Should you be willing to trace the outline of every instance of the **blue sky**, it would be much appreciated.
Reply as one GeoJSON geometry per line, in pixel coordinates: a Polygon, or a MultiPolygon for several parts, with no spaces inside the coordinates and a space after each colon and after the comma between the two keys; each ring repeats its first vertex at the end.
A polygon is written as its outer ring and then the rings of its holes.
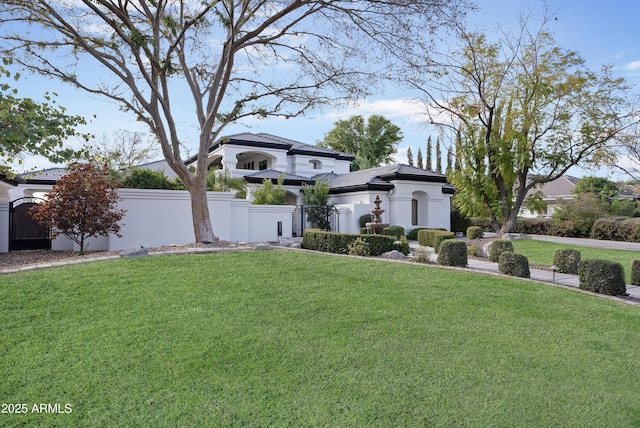
{"type": "MultiPolygon", "coordinates": [[[[551,9],[556,11],[557,20],[551,21],[549,28],[559,45],[566,49],[577,51],[586,61],[591,70],[596,70],[606,63],[612,65],[616,75],[624,77],[640,91],[640,34],[637,23],[640,12],[640,1],[636,0],[558,0],[549,4],[551,9]]],[[[404,137],[398,148],[397,161],[406,162],[406,148],[411,146],[415,158],[419,147],[424,152],[428,135],[437,136],[436,131],[422,124],[423,119],[419,109],[407,102],[407,94],[389,85],[384,92],[368,99],[356,107],[338,110],[327,109],[305,117],[287,120],[281,119],[251,120],[228,127],[225,134],[244,132],[265,132],[312,144],[322,139],[331,128],[336,120],[345,119],[355,114],[363,115],[378,114],[385,116],[402,129],[404,137]]],[[[51,80],[26,75],[15,84],[20,95],[40,99],[45,91],[54,91],[58,93],[58,103],[68,108],[68,113],[82,115],[91,120],[88,129],[99,140],[103,134],[110,136],[119,129],[147,132],[143,125],[130,116],[119,111],[117,105],[96,96],[92,96],[51,80]]],[[[517,13],[528,10],[541,11],[543,2],[531,0],[476,0],[480,9],[469,17],[470,21],[489,30],[495,28],[498,23],[506,29],[517,29],[517,13]]],[[[46,160],[30,158],[26,160],[26,167],[52,167],[46,160]]],[[[573,175],[592,175],[593,171],[574,170],[573,175]]],[[[186,142],[194,151],[196,146],[186,142]]],[[[600,171],[597,175],[604,175],[607,171],[600,171]]]]}

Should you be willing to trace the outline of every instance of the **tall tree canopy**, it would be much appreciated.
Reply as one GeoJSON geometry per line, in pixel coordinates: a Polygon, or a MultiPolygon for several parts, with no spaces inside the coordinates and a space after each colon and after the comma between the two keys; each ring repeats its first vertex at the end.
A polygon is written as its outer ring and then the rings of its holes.
{"type": "Polygon", "coordinates": [[[0,0],[0,36],[3,53],[30,70],[61,79],[89,92],[109,98],[147,124],[160,145],[163,155],[190,193],[195,236],[198,242],[216,241],[206,199],[206,174],[196,172],[208,170],[208,148],[228,124],[246,117],[298,116],[322,104],[333,104],[348,99],[362,99],[385,74],[390,61],[430,52],[431,38],[422,36],[449,24],[467,8],[466,0],[359,1],[317,0],[231,0],[209,1],[177,0],[33,0],[0,0]],[[188,129],[197,129],[197,162],[195,175],[185,166],[183,150],[188,129]],[[177,114],[185,109],[184,94],[189,95],[195,113],[191,123],[178,123],[177,114]]]}
{"type": "Polygon", "coordinates": [[[613,76],[609,67],[604,67],[599,73],[590,71],[577,53],[560,48],[549,33],[544,29],[548,20],[545,16],[538,30],[532,30],[527,19],[523,20],[518,34],[505,34],[493,42],[486,34],[458,29],[459,47],[428,62],[422,68],[414,67],[405,81],[420,92],[431,113],[428,120],[449,135],[451,145],[458,145],[457,161],[460,165],[448,176],[458,191],[454,201],[464,214],[488,217],[496,231],[501,234],[511,231],[528,191],[535,186],[557,179],[572,167],[614,157],[614,143],[635,138],[639,116],[637,97],[631,95],[624,80],[613,76]]]}
{"type": "MultiPolygon", "coordinates": [[[[25,155],[37,155],[42,156],[55,163],[63,162],[79,156],[81,152],[64,145],[69,137],[78,137],[87,141],[91,135],[79,133],[75,127],[86,123],[85,119],[80,116],[68,115],[65,108],[56,104],[55,94],[44,93],[44,102],[39,102],[30,98],[21,98],[17,96],[18,91],[6,82],[0,82],[0,172],[11,174],[10,167],[15,162],[21,163],[25,155]]],[[[0,75],[6,78],[19,79],[19,74],[13,74],[0,64],[0,75]]],[[[5,66],[10,66],[9,61],[5,60],[5,66]]]]}
{"type": "Polygon", "coordinates": [[[397,144],[401,141],[403,136],[400,128],[384,117],[379,115],[372,115],[366,120],[361,116],[353,116],[348,119],[335,122],[335,127],[325,135],[324,140],[318,143],[319,146],[355,155],[356,159],[352,165],[352,169],[357,170],[379,166],[383,163],[388,164],[394,161],[392,156],[396,151],[397,144]]]}

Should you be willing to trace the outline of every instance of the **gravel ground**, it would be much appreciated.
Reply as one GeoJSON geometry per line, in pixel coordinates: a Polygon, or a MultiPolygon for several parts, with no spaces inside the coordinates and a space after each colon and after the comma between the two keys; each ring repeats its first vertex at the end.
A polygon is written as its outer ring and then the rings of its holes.
{"type": "MultiPolygon", "coordinates": [[[[89,252],[80,256],[77,252],[67,251],[39,250],[25,250],[23,251],[15,251],[7,253],[0,253],[0,272],[4,270],[11,270],[28,266],[34,266],[59,262],[77,261],[81,261],[120,255],[123,251],[101,251],[89,252]]],[[[148,253],[164,253],[184,251],[203,251],[219,249],[237,249],[247,247],[247,245],[220,241],[222,242],[215,244],[198,244],[178,245],[162,247],[148,248],[148,253]]]]}

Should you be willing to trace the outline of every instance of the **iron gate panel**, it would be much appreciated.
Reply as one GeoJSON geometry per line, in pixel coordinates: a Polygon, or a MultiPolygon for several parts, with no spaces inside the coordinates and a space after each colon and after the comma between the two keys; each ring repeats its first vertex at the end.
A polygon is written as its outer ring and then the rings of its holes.
{"type": "Polygon", "coordinates": [[[37,249],[51,249],[51,237],[50,228],[41,225],[30,217],[28,213],[29,209],[43,199],[32,197],[26,197],[10,202],[9,209],[9,251],[37,249]]]}
{"type": "Polygon", "coordinates": [[[327,231],[333,231],[337,232],[339,229],[339,219],[337,209],[333,206],[312,206],[298,205],[293,213],[292,226],[293,228],[293,236],[302,236],[304,230],[311,228],[319,229],[327,231]]]}

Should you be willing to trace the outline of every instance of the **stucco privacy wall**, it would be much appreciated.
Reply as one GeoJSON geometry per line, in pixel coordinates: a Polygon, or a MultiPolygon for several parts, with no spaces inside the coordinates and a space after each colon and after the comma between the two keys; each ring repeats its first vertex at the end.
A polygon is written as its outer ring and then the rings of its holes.
{"type": "MultiPolygon", "coordinates": [[[[121,199],[117,208],[127,210],[121,222],[120,238],[114,235],[93,238],[88,241],[88,249],[93,251],[102,250],[116,251],[143,247],[155,247],[193,243],[195,239],[191,214],[191,206],[189,194],[185,191],[137,189],[118,189],[121,199]]],[[[269,206],[253,205],[247,200],[234,199],[233,194],[226,192],[208,192],[207,195],[214,232],[219,239],[229,241],[254,242],[278,240],[278,221],[282,224],[282,237],[292,237],[292,216],[293,206],[269,206]]],[[[65,237],[60,236],[53,241],[52,248],[61,250],[80,249],[65,237]]]]}

